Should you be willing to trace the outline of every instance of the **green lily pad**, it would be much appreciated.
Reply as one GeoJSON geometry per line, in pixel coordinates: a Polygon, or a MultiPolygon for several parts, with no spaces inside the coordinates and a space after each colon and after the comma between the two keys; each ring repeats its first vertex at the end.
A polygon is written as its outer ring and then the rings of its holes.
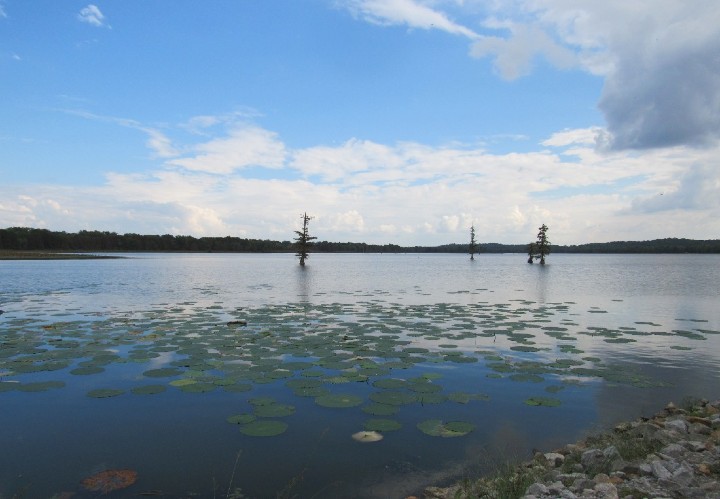
{"type": "Polygon", "coordinates": [[[143,372],[143,375],[147,377],[170,377],[180,375],[184,372],[180,369],[174,368],[160,368],[158,369],[153,369],[143,372]]]}
{"type": "Polygon", "coordinates": [[[346,408],[358,406],[363,403],[363,399],[358,396],[347,394],[327,394],[316,397],[315,402],[321,406],[331,408],[346,408]]]}
{"type": "Polygon", "coordinates": [[[373,402],[390,405],[401,405],[410,404],[416,402],[418,399],[417,394],[404,392],[387,390],[389,391],[374,392],[369,395],[369,397],[373,402]]]}
{"type": "Polygon", "coordinates": [[[230,416],[226,419],[227,422],[233,424],[247,424],[252,422],[257,419],[255,415],[251,414],[243,413],[245,414],[241,414],[230,416]]]}
{"type": "Polygon", "coordinates": [[[421,422],[417,426],[417,428],[424,433],[431,436],[437,436],[445,438],[458,437],[466,435],[473,431],[475,427],[475,425],[466,422],[456,421],[445,423],[442,420],[432,419],[421,422]]]}
{"type": "Polygon", "coordinates": [[[380,379],[373,382],[371,386],[382,389],[397,389],[405,387],[407,385],[407,381],[403,379],[389,378],[384,379],[380,379]]]}
{"type": "Polygon", "coordinates": [[[87,396],[94,398],[106,398],[115,397],[123,394],[126,391],[119,389],[97,389],[88,391],[87,396]]]}
{"type": "Polygon", "coordinates": [[[52,389],[56,389],[64,387],[65,383],[61,381],[46,381],[44,382],[36,382],[19,384],[16,386],[16,390],[27,392],[35,392],[46,391],[52,389]]]}
{"type": "Polygon", "coordinates": [[[529,382],[538,383],[544,381],[543,377],[533,374],[528,374],[520,373],[518,374],[514,374],[508,377],[513,381],[520,382],[529,382]]]}
{"type": "Polygon", "coordinates": [[[267,437],[280,435],[287,430],[288,426],[286,422],[275,420],[257,420],[243,425],[239,427],[240,432],[248,436],[267,437]]]}
{"type": "Polygon", "coordinates": [[[525,404],[532,406],[537,406],[556,407],[561,405],[561,401],[557,399],[553,398],[545,397],[533,397],[525,400],[525,404]]]}
{"type": "Polygon", "coordinates": [[[211,383],[197,382],[193,384],[188,384],[180,386],[180,390],[184,392],[191,393],[205,393],[213,391],[218,387],[211,383]]]}
{"type": "Polygon", "coordinates": [[[73,375],[91,375],[100,373],[104,372],[104,368],[97,366],[86,366],[84,367],[78,367],[69,371],[73,375]]]}
{"type": "Polygon", "coordinates": [[[178,387],[181,387],[198,383],[198,381],[194,379],[187,378],[184,378],[180,379],[174,380],[168,383],[172,386],[178,387]]]}
{"type": "Polygon", "coordinates": [[[131,392],[135,394],[145,394],[143,395],[157,394],[165,391],[167,386],[161,385],[148,385],[132,388],[131,392]]]}
{"type": "Polygon", "coordinates": [[[273,403],[274,404],[261,405],[255,407],[254,412],[257,417],[283,417],[291,415],[295,413],[295,407],[291,405],[287,405],[283,404],[273,403]]]}
{"type": "Polygon", "coordinates": [[[366,413],[377,416],[388,416],[396,414],[399,410],[399,406],[390,405],[386,404],[373,403],[362,407],[361,410],[366,413]]]}
{"type": "Polygon", "coordinates": [[[374,431],[383,432],[394,431],[398,430],[402,428],[402,424],[394,420],[386,419],[368,419],[364,424],[364,428],[368,431],[374,431]]]}

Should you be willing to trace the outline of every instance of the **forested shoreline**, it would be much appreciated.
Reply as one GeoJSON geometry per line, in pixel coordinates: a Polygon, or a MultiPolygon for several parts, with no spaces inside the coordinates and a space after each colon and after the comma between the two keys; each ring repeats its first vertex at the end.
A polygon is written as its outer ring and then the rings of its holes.
{"type": "MultiPolygon", "coordinates": [[[[55,251],[59,252],[78,251],[103,252],[280,252],[295,252],[292,240],[281,241],[233,237],[197,237],[180,235],[159,235],[121,234],[105,231],[80,231],[76,233],[24,227],[0,228],[0,250],[29,251],[55,251]]],[[[620,241],[574,245],[552,245],[552,253],[720,253],[720,239],[706,240],[696,240],[680,238],[665,238],[647,241],[620,241]]],[[[417,246],[407,247],[394,244],[379,245],[363,243],[316,241],[311,251],[321,253],[339,252],[356,253],[468,253],[468,243],[458,243],[435,246],[417,246]]],[[[527,244],[477,243],[477,253],[523,253],[527,251],[527,244]]]]}

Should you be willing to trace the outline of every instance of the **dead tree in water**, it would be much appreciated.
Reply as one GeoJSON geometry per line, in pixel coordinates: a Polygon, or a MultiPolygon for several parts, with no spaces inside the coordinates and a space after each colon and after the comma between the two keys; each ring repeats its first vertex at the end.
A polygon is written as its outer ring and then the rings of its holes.
{"type": "Polygon", "coordinates": [[[308,228],[308,222],[313,218],[304,213],[302,217],[303,221],[302,231],[293,231],[298,235],[295,239],[295,245],[297,249],[296,257],[299,257],[299,262],[301,266],[305,266],[305,261],[309,256],[309,252],[312,245],[311,241],[318,238],[309,235],[308,228]]]}
{"type": "Polygon", "coordinates": [[[474,225],[472,225],[470,229],[470,240],[469,247],[470,259],[474,261],[474,254],[478,251],[477,248],[477,241],[476,241],[474,225]]]}

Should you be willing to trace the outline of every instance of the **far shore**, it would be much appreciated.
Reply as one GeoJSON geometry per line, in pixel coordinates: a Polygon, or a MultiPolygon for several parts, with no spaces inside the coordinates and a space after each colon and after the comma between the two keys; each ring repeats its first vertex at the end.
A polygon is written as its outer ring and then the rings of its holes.
{"type": "Polygon", "coordinates": [[[26,251],[12,250],[0,250],[0,260],[58,260],[81,259],[107,259],[124,258],[120,256],[103,255],[82,253],[62,252],[54,252],[31,250],[26,251]]]}

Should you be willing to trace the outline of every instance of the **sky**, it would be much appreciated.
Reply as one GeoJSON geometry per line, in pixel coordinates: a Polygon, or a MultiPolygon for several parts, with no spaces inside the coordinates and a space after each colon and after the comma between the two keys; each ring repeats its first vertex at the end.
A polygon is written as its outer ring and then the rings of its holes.
{"type": "Polygon", "coordinates": [[[528,243],[544,223],[554,245],[677,237],[720,239],[720,6],[716,0],[251,0],[82,0],[0,0],[0,227],[25,226],[65,231],[100,230],[122,233],[227,236],[280,240],[292,240],[305,212],[312,216],[309,232],[320,240],[427,246],[468,242],[471,225],[480,243],[528,243]]]}

